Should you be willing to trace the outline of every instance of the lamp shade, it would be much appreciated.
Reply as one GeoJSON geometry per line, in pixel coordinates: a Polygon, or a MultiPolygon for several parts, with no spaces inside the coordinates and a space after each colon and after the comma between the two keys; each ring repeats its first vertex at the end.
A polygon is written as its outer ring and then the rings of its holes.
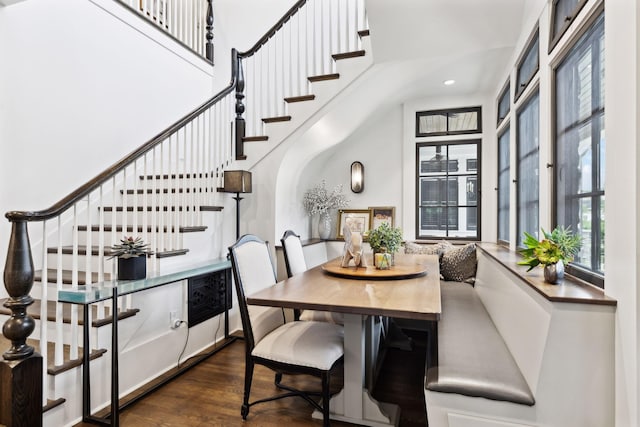
{"type": "Polygon", "coordinates": [[[222,190],[223,192],[238,193],[252,193],[252,176],[251,172],[242,170],[233,170],[231,171],[225,171],[223,176],[224,180],[224,186],[222,190]]]}

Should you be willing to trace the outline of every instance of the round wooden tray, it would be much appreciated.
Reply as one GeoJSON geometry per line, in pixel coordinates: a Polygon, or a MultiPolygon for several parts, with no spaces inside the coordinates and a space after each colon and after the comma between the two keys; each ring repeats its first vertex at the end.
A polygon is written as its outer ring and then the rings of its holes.
{"type": "Polygon", "coordinates": [[[325,273],[340,277],[356,279],[371,280],[388,280],[407,279],[422,276],[427,274],[427,269],[424,258],[401,254],[395,254],[395,265],[386,270],[382,270],[376,269],[373,265],[372,256],[365,256],[367,267],[359,267],[357,268],[352,265],[345,267],[341,266],[342,257],[337,258],[322,265],[322,269],[325,273]]]}

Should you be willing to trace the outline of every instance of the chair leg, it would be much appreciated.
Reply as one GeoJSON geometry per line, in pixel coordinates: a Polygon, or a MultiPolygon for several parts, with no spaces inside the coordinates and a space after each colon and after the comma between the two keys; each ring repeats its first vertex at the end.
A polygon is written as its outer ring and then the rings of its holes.
{"type": "Polygon", "coordinates": [[[283,374],[280,372],[276,372],[275,377],[275,378],[274,382],[277,387],[279,387],[282,380],[283,374]]]}
{"type": "Polygon", "coordinates": [[[330,411],[330,376],[328,372],[323,374],[321,379],[322,383],[322,401],[323,423],[323,427],[330,427],[330,417],[329,419],[330,411]]]}
{"type": "Polygon", "coordinates": [[[245,376],[244,397],[243,404],[241,408],[241,413],[243,420],[246,420],[249,413],[249,403],[250,391],[252,383],[252,378],[254,369],[254,365],[253,361],[249,358],[247,358],[245,364],[245,376]]]}

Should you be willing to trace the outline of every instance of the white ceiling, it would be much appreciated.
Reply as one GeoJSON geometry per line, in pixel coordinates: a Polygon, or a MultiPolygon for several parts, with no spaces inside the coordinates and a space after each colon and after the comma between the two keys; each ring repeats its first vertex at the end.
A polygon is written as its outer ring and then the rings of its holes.
{"type": "Polygon", "coordinates": [[[514,55],[514,50],[522,34],[532,30],[524,27],[530,19],[531,10],[536,10],[539,0],[367,0],[367,7],[373,52],[376,64],[387,62],[405,63],[415,70],[407,78],[411,79],[414,93],[428,96],[457,95],[495,91],[506,80],[505,68],[514,55]],[[448,79],[456,79],[456,85],[445,87],[442,82],[448,79]],[[422,71],[416,76],[415,65],[422,67],[422,71]]]}

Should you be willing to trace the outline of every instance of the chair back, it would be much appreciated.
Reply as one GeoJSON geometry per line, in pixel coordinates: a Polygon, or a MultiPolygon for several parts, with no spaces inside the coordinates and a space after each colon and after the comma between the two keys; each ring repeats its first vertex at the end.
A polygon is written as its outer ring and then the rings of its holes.
{"type": "Polygon", "coordinates": [[[275,329],[284,324],[284,313],[282,308],[255,306],[246,304],[246,296],[276,284],[276,277],[267,243],[253,235],[245,235],[240,238],[229,250],[234,276],[239,306],[247,350],[251,352],[255,346],[262,338],[275,329]]]}
{"type": "Polygon", "coordinates": [[[288,278],[306,271],[307,267],[300,238],[300,236],[296,234],[291,230],[286,230],[281,240],[288,278]]]}

